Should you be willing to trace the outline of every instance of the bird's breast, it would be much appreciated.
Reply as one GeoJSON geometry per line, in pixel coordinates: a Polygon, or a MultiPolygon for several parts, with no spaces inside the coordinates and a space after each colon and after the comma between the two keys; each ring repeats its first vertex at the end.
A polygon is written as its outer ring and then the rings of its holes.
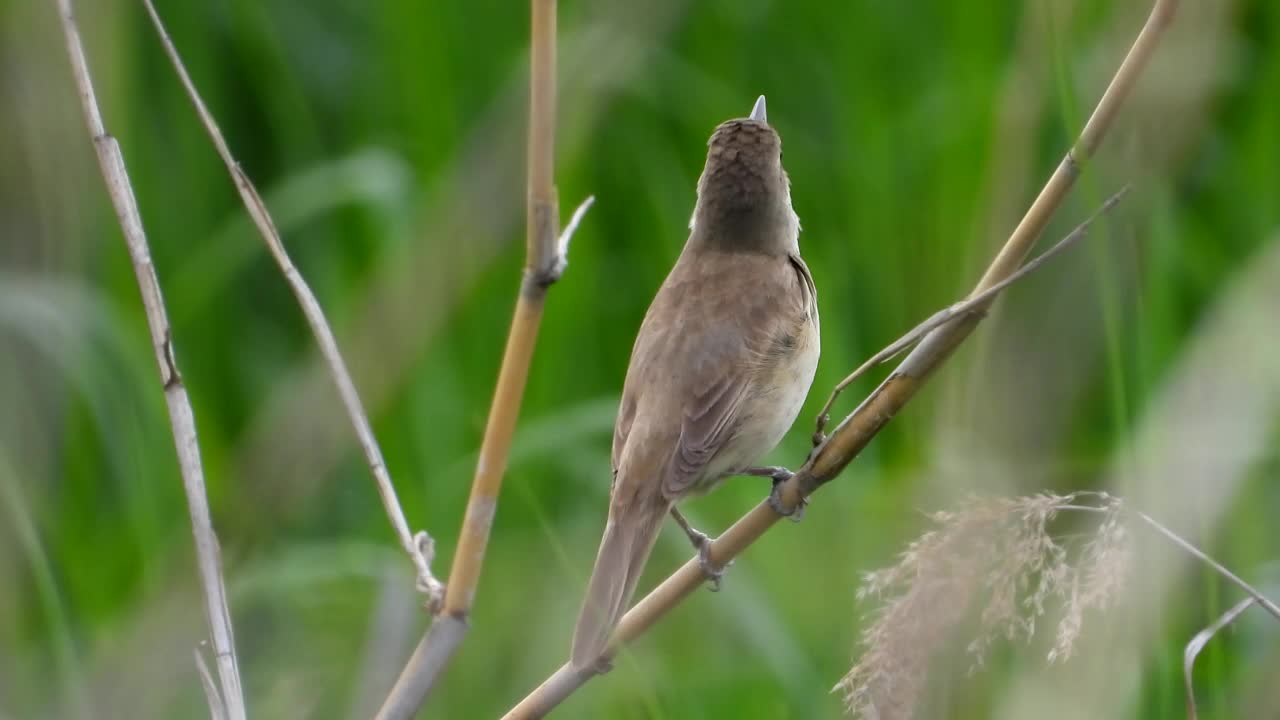
{"type": "Polygon", "coordinates": [[[818,329],[813,319],[802,324],[788,352],[775,354],[773,361],[758,370],[750,392],[744,399],[737,431],[709,466],[703,480],[694,489],[694,493],[705,493],[717,485],[723,478],[759,464],[762,459],[776,447],[792,426],[809,392],[815,374],[820,352],[818,329]]]}

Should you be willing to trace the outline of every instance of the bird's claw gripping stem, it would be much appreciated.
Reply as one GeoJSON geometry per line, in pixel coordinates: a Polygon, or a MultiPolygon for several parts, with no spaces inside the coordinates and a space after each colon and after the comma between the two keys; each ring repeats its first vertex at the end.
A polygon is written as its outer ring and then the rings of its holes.
{"type": "Polygon", "coordinates": [[[803,517],[804,509],[807,504],[807,499],[801,498],[799,504],[793,508],[786,508],[782,500],[781,493],[782,484],[789,480],[795,474],[784,468],[767,468],[773,472],[767,475],[772,478],[773,482],[768,501],[769,506],[778,514],[798,523],[803,517]]]}
{"type": "Polygon", "coordinates": [[[710,552],[712,540],[705,534],[695,530],[690,535],[698,551],[699,565],[709,584],[709,591],[718,592],[721,588],[721,582],[728,565],[721,567],[716,566],[711,557],[710,552]]]}

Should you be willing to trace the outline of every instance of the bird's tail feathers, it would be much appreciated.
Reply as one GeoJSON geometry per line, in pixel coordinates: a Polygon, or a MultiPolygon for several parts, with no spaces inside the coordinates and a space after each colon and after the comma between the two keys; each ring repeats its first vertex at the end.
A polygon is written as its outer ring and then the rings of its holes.
{"type": "Polygon", "coordinates": [[[594,664],[605,650],[612,633],[627,608],[657,537],[663,521],[670,509],[670,502],[641,502],[627,508],[625,514],[611,509],[588,586],[586,597],[574,633],[571,658],[573,666],[581,668],[594,664]]]}

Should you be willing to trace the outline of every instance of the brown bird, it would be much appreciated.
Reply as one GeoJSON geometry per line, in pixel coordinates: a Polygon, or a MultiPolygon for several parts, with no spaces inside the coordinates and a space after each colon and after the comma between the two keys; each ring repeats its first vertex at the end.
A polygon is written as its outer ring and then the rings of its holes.
{"type": "Polygon", "coordinates": [[[707,492],[731,474],[773,476],[775,486],[791,474],[780,468],[757,468],[752,465],[775,447],[793,423],[811,385],[819,355],[819,323],[814,282],[798,251],[799,220],[791,205],[789,179],[781,163],[781,138],[766,121],[765,98],[761,95],[748,118],[725,121],[712,134],[688,237],[681,255],[650,305],[634,344],[614,432],[612,452],[613,479],[608,519],[573,640],[572,663],[581,668],[596,665],[629,602],[665,517],[670,512],[695,544],[714,589],[720,573],[709,561],[709,538],[688,526],[674,505],[678,500],[707,492]]]}

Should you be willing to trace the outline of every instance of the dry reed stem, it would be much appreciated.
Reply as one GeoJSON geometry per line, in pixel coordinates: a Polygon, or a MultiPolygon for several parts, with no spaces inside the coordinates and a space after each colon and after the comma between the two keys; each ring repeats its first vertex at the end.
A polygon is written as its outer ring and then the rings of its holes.
{"type": "Polygon", "coordinates": [[[1216,633],[1232,623],[1241,614],[1258,600],[1254,597],[1247,597],[1221,615],[1216,621],[1198,633],[1189,641],[1184,650],[1184,661],[1183,665],[1185,686],[1185,694],[1188,716],[1189,720],[1197,720],[1198,714],[1194,695],[1193,676],[1194,663],[1199,654],[1216,633]]]}
{"type": "Polygon", "coordinates": [[[1266,596],[1195,546],[1146,514],[1141,512],[1137,512],[1138,517],[1179,547],[1210,567],[1223,577],[1252,597],[1259,606],[1280,620],[1280,607],[1266,596]]]}
{"type": "Polygon", "coordinates": [[[378,720],[401,720],[411,717],[424,701],[465,636],[515,429],[548,288],[558,280],[567,265],[567,250],[572,234],[595,198],[588,197],[576,211],[562,234],[557,235],[559,209],[553,181],[555,128],[556,0],[531,0],[530,91],[527,173],[526,263],[513,319],[479,453],[471,491],[447,585],[443,607],[404,668],[377,716],[378,720]]]}
{"type": "MultiPolygon", "coordinates": [[[[244,720],[246,715],[225,585],[221,573],[219,545],[212,525],[196,433],[194,413],[178,368],[170,325],[136,201],[119,144],[106,130],[94,91],[83,45],[75,22],[71,0],[57,0],[71,64],[86,122],[111,199],[121,227],[140,290],[170,419],[191,520],[207,618],[209,624],[221,690],[222,713],[230,720],[244,720]]],[[[220,708],[213,704],[211,712],[218,713],[220,708]]]]}
{"type": "Polygon", "coordinates": [[[154,27],[181,82],[219,156],[223,161],[254,224],[293,292],[312,331],[353,427],[389,519],[401,545],[415,566],[418,589],[428,597],[428,607],[437,608],[445,590],[432,573],[430,567],[434,554],[434,542],[426,532],[412,533],[400,504],[380,448],[336,340],[315,295],[292,262],[263,200],[253,184],[235,160],[215,120],[199,94],[151,0],[143,0],[154,27]]]}
{"type": "MultiPolygon", "coordinates": [[[[812,454],[802,467],[779,488],[783,510],[799,508],[810,494],[840,473],[894,415],[905,405],[982,319],[980,312],[970,312],[930,332],[898,367],[812,454]]],[[[1179,0],[1156,0],[1148,18],[1081,133],[971,294],[975,297],[1014,274],[1077,178],[1082,164],[1096,151],[1176,12],[1179,0]]],[[[701,585],[705,579],[697,557],[688,561],[639,602],[621,620],[605,655],[615,654],[618,645],[634,640],[701,585]]],[[[772,527],[782,517],[763,501],[717,538],[710,547],[710,560],[721,568],[772,527]]],[[[593,676],[564,665],[504,716],[508,720],[543,717],[593,676]]]]}

